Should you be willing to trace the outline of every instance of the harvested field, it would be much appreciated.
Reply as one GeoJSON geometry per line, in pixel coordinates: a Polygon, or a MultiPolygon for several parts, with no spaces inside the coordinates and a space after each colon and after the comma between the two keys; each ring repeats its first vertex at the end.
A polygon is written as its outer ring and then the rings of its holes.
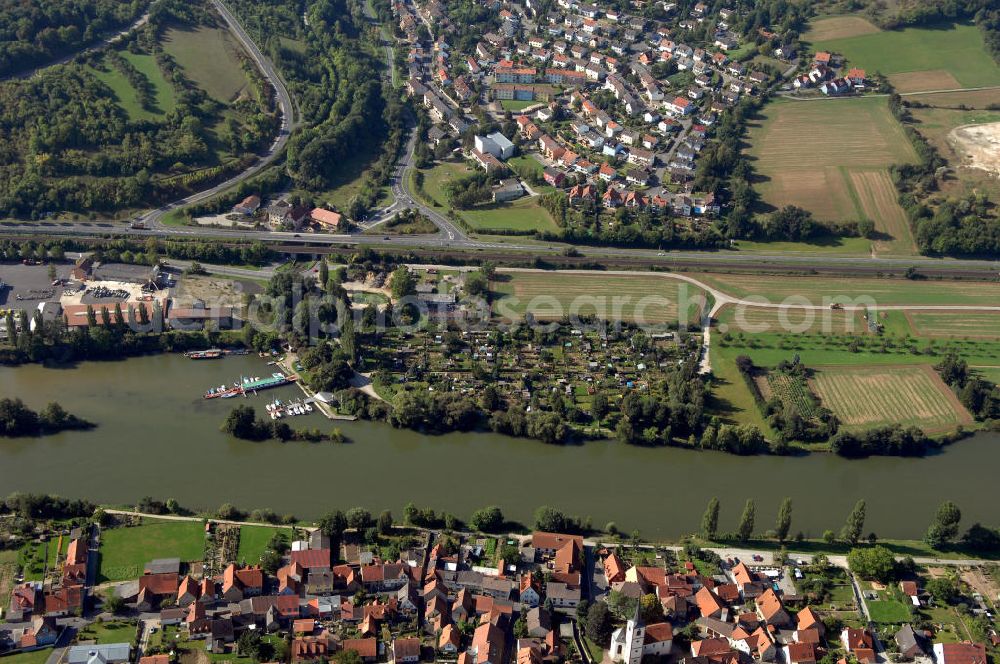
{"type": "Polygon", "coordinates": [[[907,319],[918,335],[934,337],[995,339],[1000,338],[1000,313],[982,312],[906,312],[907,319]]]}
{"type": "Polygon", "coordinates": [[[974,421],[930,365],[913,365],[909,366],[857,367],[818,367],[810,381],[811,388],[820,398],[823,405],[833,411],[847,430],[868,429],[898,423],[904,426],[915,425],[930,433],[942,433],[953,429],[960,424],[970,424],[974,421]]]}
{"type": "Polygon", "coordinates": [[[700,306],[695,300],[703,294],[696,287],[664,276],[651,275],[647,277],[604,275],[587,276],[576,274],[546,273],[503,273],[491,285],[492,290],[501,295],[494,307],[494,314],[504,319],[519,320],[529,311],[538,319],[552,320],[572,315],[583,316],[593,315],[601,319],[657,324],[662,323],[679,323],[678,300],[688,301],[686,323],[697,326],[700,322],[700,306]]]}
{"type": "Polygon", "coordinates": [[[898,123],[889,113],[885,98],[854,98],[810,103],[785,101],[774,102],[765,108],[763,120],[751,122],[749,155],[756,160],[755,171],[766,179],[757,186],[765,202],[775,207],[793,204],[809,210],[820,220],[841,221],[860,218],[862,211],[858,209],[852,193],[849,172],[854,169],[879,169],[893,164],[915,161],[916,155],[898,123]]]}
{"type": "Polygon", "coordinates": [[[897,73],[889,76],[889,80],[899,93],[918,92],[933,90],[951,90],[963,87],[959,81],[947,70],[931,70],[897,73]]]}
{"type": "Polygon", "coordinates": [[[967,125],[953,129],[948,136],[949,142],[953,144],[956,150],[962,157],[962,163],[969,167],[985,171],[991,174],[1000,175],[1000,122],[996,123],[967,125]]]}
{"type": "Polygon", "coordinates": [[[896,254],[917,254],[917,247],[912,235],[909,220],[897,200],[897,191],[885,169],[875,171],[851,171],[850,177],[864,216],[873,221],[877,232],[887,238],[876,241],[876,250],[896,254]]]}
{"type": "Polygon", "coordinates": [[[788,309],[768,309],[756,307],[729,305],[718,314],[718,328],[720,332],[745,333],[785,332],[793,334],[867,334],[867,328],[860,311],[788,309]]]}
{"type": "Polygon", "coordinates": [[[813,42],[841,39],[880,32],[879,28],[867,20],[859,16],[839,16],[835,17],[824,18],[813,21],[808,32],[802,37],[806,42],[813,42]]]}

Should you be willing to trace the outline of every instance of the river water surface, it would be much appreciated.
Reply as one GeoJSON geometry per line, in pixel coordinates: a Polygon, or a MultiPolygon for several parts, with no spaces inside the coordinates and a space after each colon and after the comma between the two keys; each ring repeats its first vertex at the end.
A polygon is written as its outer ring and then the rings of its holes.
{"type": "MultiPolygon", "coordinates": [[[[294,427],[340,428],[353,441],[345,445],[238,441],[218,430],[230,409],[242,400],[202,400],[204,390],[248,375],[264,376],[273,370],[255,355],[193,362],[180,355],[159,355],[114,362],[89,362],[67,369],[37,367],[0,368],[0,396],[18,396],[35,410],[56,399],[69,411],[98,424],[97,429],[34,439],[0,440],[0,495],[20,490],[87,498],[96,502],[127,504],[147,495],[196,508],[212,508],[226,502],[314,519],[329,509],[362,505],[374,511],[391,508],[398,516],[406,503],[453,512],[463,519],[481,505],[500,504],[508,517],[527,522],[537,505],[548,504],[572,514],[591,517],[598,527],[612,520],[626,533],[638,527],[646,536],[672,537],[697,530],[707,500],[718,495],[722,504],[721,530],[733,529],[747,497],[757,501],[757,530],[771,528],[777,508],[784,495],[794,498],[793,530],[816,536],[828,528],[838,531],[857,498],[868,500],[868,529],[883,537],[920,538],[939,502],[950,498],[961,507],[965,523],[1000,524],[1000,507],[997,472],[1000,467],[1000,434],[981,434],[948,447],[943,453],[924,459],[876,458],[852,461],[821,453],[803,457],[743,457],[670,448],[644,449],[606,441],[560,447],[488,433],[430,436],[371,422],[331,422],[315,414],[291,419],[294,427]]],[[[302,397],[297,387],[288,386],[247,398],[262,413],[267,400],[302,397]]]]}

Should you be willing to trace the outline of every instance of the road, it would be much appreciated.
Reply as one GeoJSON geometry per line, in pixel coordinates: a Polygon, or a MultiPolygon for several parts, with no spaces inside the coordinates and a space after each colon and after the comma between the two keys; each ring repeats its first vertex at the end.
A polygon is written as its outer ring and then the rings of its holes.
{"type": "Polygon", "coordinates": [[[289,137],[296,124],[294,105],[284,82],[270,61],[263,54],[238,21],[221,0],[212,0],[213,5],[226,22],[229,29],[236,36],[262,73],[275,89],[281,120],[278,136],[265,153],[261,155],[255,163],[238,174],[208,189],[186,197],[140,216],[137,220],[144,223],[147,227],[165,230],[161,222],[162,218],[174,209],[203,201],[220,193],[255,175],[272,163],[283,152],[289,137]]]}

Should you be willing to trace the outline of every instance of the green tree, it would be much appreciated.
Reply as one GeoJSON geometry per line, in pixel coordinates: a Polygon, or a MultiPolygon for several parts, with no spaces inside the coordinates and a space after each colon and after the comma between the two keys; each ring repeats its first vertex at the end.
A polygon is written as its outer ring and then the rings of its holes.
{"type": "Polygon", "coordinates": [[[390,282],[390,288],[394,300],[398,300],[411,295],[415,293],[415,280],[409,269],[405,266],[400,265],[392,274],[390,282]]]}
{"type": "Polygon", "coordinates": [[[925,540],[932,548],[939,549],[951,542],[958,536],[961,517],[961,511],[954,502],[946,501],[940,505],[936,513],[935,518],[925,535],[925,540]]]}
{"type": "Polygon", "coordinates": [[[500,508],[494,505],[483,508],[474,512],[470,519],[469,524],[473,529],[484,532],[498,532],[504,523],[504,516],[500,508]]]}
{"type": "Polygon", "coordinates": [[[702,535],[708,540],[714,540],[717,534],[720,509],[720,500],[716,497],[712,497],[703,516],[701,524],[702,535]]]}
{"type": "Polygon", "coordinates": [[[741,542],[747,542],[753,535],[755,524],[755,505],[753,499],[747,499],[737,530],[737,536],[741,542]]]}
{"type": "Polygon", "coordinates": [[[393,522],[393,518],[391,513],[389,510],[382,511],[378,517],[377,526],[379,534],[383,535],[387,535],[392,532],[393,522]]]}
{"type": "Polygon", "coordinates": [[[534,516],[534,529],[551,532],[561,532],[566,530],[568,521],[565,515],[561,512],[553,508],[546,506],[542,506],[537,509],[534,516]]]}
{"type": "Polygon", "coordinates": [[[588,638],[597,644],[603,647],[607,647],[610,643],[613,626],[611,613],[606,603],[602,601],[595,601],[589,608],[587,612],[585,624],[585,632],[588,638]]]}
{"type": "Polygon", "coordinates": [[[856,548],[851,550],[848,555],[848,563],[852,572],[865,579],[878,581],[882,583],[892,582],[897,576],[897,567],[895,559],[891,551],[883,546],[877,545],[869,548],[856,548]]]}
{"type": "Polygon", "coordinates": [[[325,258],[321,258],[318,270],[318,283],[320,284],[325,288],[327,283],[329,279],[329,267],[325,258]]]}
{"type": "Polygon", "coordinates": [[[790,497],[786,497],[781,504],[779,510],[775,530],[777,539],[781,542],[786,541],[792,522],[792,501],[790,497]]]}
{"type": "Polygon", "coordinates": [[[852,545],[856,545],[861,538],[866,517],[866,504],[865,500],[859,499],[849,516],[841,532],[841,539],[852,545]]]}

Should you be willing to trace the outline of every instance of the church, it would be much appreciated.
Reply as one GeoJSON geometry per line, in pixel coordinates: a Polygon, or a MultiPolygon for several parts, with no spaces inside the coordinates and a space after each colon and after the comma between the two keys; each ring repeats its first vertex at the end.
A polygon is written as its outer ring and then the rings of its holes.
{"type": "Polygon", "coordinates": [[[610,654],[612,659],[623,664],[641,664],[642,656],[658,656],[670,654],[672,646],[672,627],[670,623],[664,622],[654,623],[646,626],[641,618],[638,600],[633,617],[622,627],[613,632],[611,641],[610,654]]]}

